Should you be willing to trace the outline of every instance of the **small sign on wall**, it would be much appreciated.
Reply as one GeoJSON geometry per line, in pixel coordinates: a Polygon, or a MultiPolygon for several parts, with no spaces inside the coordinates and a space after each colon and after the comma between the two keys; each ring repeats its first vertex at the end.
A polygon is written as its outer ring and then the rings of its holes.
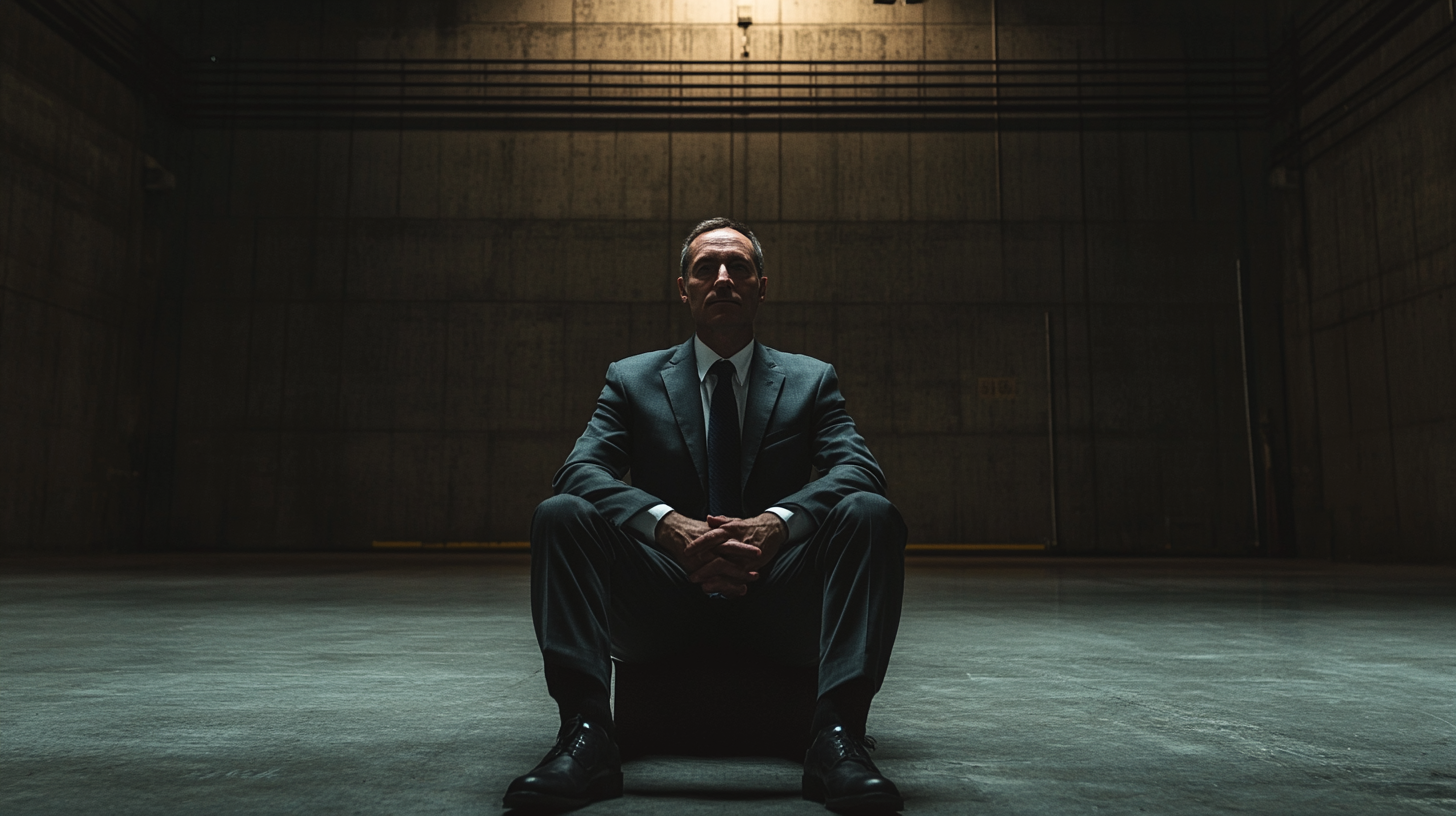
{"type": "Polygon", "coordinates": [[[1018,385],[1016,377],[982,377],[977,379],[977,390],[979,398],[984,401],[1008,401],[1017,399],[1018,385]]]}

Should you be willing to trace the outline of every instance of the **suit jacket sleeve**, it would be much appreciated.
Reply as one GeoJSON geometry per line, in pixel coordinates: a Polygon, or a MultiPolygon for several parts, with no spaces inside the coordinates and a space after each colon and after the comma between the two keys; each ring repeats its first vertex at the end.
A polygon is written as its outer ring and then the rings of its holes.
{"type": "Polygon", "coordinates": [[[660,499],[621,480],[631,468],[633,452],[630,399],[615,364],[608,366],[605,385],[586,429],[553,479],[553,492],[574,495],[591,502],[608,521],[620,527],[640,511],[660,503],[660,499]]]}
{"type": "Polygon", "coordinates": [[[831,509],[841,500],[852,493],[867,492],[884,495],[886,491],[885,476],[845,408],[845,401],[838,387],[837,375],[832,365],[826,365],[814,390],[811,423],[813,430],[811,449],[812,464],[820,476],[775,504],[793,511],[807,515],[815,530],[823,523],[831,509]]]}

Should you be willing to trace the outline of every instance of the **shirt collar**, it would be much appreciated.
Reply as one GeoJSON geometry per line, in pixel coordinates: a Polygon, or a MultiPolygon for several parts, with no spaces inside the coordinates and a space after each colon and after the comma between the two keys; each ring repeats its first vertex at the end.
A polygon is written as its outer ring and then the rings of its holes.
{"type": "MultiPolygon", "coordinates": [[[[700,383],[704,380],[713,364],[722,359],[695,334],[694,339],[698,375],[700,383]]],[[[752,340],[730,358],[728,358],[735,368],[735,380],[737,385],[742,385],[746,380],[749,365],[756,346],[756,340],[752,340]]]]}

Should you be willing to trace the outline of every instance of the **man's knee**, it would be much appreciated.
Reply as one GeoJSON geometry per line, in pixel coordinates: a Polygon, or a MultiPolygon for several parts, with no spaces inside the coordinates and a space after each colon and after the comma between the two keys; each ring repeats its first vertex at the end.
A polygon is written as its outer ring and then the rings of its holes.
{"type": "Polygon", "coordinates": [[[867,492],[857,492],[846,495],[835,508],[858,520],[866,522],[901,524],[899,512],[887,498],[879,494],[867,492]]]}
{"type": "Polygon", "coordinates": [[[589,523],[591,519],[599,514],[595,507],[589,502],[577,496],[566,494],[559,494],[547,499],[539,504],[533,517],[532,526],[532,543],[537,546],[552,537],[551,533],[564,527],[589,523]]]}
{"type": "Polygon", "coordinates": [[[852,523],[871,527],[878,533],[874,538],[877,543],[903,548],[906,536],[906,528],[900,513],[890,501],[882,495],[866,492],[848,494],[834,509],[841,513],[852,523]]]}

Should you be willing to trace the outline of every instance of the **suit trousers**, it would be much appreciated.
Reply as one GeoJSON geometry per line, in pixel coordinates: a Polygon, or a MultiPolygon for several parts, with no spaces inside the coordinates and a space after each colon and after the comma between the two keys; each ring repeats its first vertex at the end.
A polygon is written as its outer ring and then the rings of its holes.
{"type": "Polygon", "coordinates": [[[720,650],[726,655],[752,654],[783,665],[818,666],[820,695],[851,679],[866,678],[876,692],[883,682],[899,624],[903,594],[905,524],[892,503],[875,493],[853,493],[839,502],[809,539],[785,546],[740,599],[709,598],[668,554],[636,539],[605,519],[589,501],[563,493],[540,504],[532,523],[532,611],[536,634],[545,662],[591,675],[609,689],[612,656],[628,662],[653,662],[701,650],[720,650]]]}

